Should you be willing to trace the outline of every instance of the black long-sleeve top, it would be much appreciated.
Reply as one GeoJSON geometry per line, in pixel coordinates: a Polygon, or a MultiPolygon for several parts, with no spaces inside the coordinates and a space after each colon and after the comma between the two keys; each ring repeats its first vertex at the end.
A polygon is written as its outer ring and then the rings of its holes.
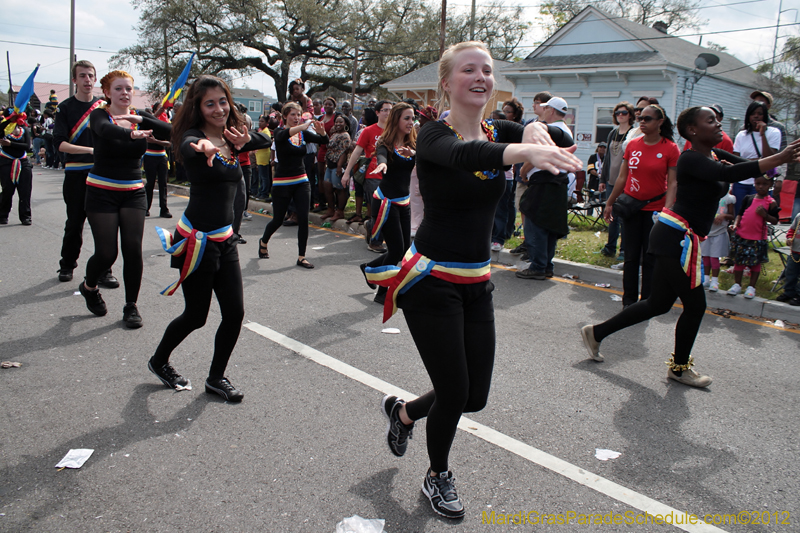
{"type": "MultiPolygon", "coordinates": [[[[92,136],[89,128],[84,129],[80,136],[71,142],[69,139],[71,130],[98,99],[94,96],[90,102],[81,101],[73,96],[68,98],[58,106],[55,116],[53,135],[54,143],[56,150],[59,150],[62,142],[68,142],[77,146],[92,147],[92,136]]],[[[82,163],[91,164],[93,161],[93,154],[80,154],[64,153],[66,163],[82,163]]]]}
{"type": "Polygon", "coordinates": [[[459,140],[445,123],[439,122],[429,122],[422,127],[417,142],[417,173],[425,206],[425,216],[416,234],[415,243],[418,252],[436,261],[477,263],[490,259],[490,241],[496,207],[505,190],[506,182],[502,171],[492,179],[481,180],[473,173],[477,171],[504,169],[503,154],[508,143],[519,143],[522,139],[524,126],[510,121],[497,120],[493,122],[497,132],[496,142],[459,140]]]}
{"type": "MultiPolygon", "coordinates": [[[[94,163],[90,173],[106,178],[128,181],[141,179],[141,159],[147,149],[147,141],[143,139],[131,139],[131,129],[119,126],[111,122],[109,112],[105,109],[95,109],[90,115],[90,125],[94,150],[94,163]]],[[[144,111],[136,111],[143,119],[138,129],[145,130],[152,130],[155,137],[161,140],[168,140],[171,132],[171,125],[155,118],[151,113],[144,111]]]]}
{"type": "MultiPolygon", "coordinates": [[[[207,138],[203,132],[197,129],[190,129],[184,134],[180,146],[181,155],[188,179],[190,183],[189,201],[184,213],[195,229],[206,232],[215,230],[233,223],[233,202],[238,185],[243,176],[241,168],[238,164],[231,168],[215,157],[211,168],[207,163],[207,157],[202,153],[197,152],[189,145],[207,138]]],[[[262,133],[250,132],[251,140],[241,148],[241,152],[245,152],[270,147],[272,140],[262,133]]],[[[233,153],[233,162],[237,159],[237,154],[233,153]]]]}
{"type": "Polygon", "coordinates": [[[410,192],[410,184],[411,174],[415,165],[415,157],[413,156],[409,159],[402,158],[391,149],[381,144],[377,148],[375,153],[377,164],[384,163],[387,167],[380,184],[381,191],[386,198],[394,199],[409,196],[410,192]]]}
{"type": "MultiPolygon", "coordinates": [[[[708,235],[719,207],[719,200],[728,192],[729,185],[761,174],[757,161],[750,161],[718,149],[713,149],[720,161],[728,161],[734,165],[728,165],[713,160],[698,152],[691,150],[683,152],[678,159],[677,168],[677,185],[676,200],[671,210],[685,219],[696,234],[703,237],[708,235]]],[[[649,252],[658,255],[681,255],[682,232],[659,222],[654,228],[650,238],[649,252]]]]}
{"type": "MultiPolygon", "coordinates": [[[[5,153],[12,157],[20,160],[23,167],[31,165],[26,155],[28,150],[30,149],[31,141],[30,133],[28,127],[22,127],[22,135],[20,139],[16,140],[8,136],[3,137],[11,143],[7,146],[0,146],[5,153]]],[[[13,160],[0,156],[0,166],[9,166],[13,164],[13,160]]]]}
{"type": "Polygon", "coordinates": [[[296,146],[290,142],[289,128],[276,130],[274,138],[278,163],[275,172],[275,177],[291,177],[306,174],[304,162],[304,158],[307,153],[306,143],[312,143],[326,145],[328,142],[328,137],[318,135],[309,131],[302,131],[301,135],[305,142],[300,146],[296,146]]]}

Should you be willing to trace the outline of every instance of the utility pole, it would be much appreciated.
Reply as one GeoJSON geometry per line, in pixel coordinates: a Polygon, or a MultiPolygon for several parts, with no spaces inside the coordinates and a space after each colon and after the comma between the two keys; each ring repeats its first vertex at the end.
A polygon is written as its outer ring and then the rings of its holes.
{"type": "Polygon", "coordinates": [[[476,0],[472,0],[471,10],[470,27],[470,41],[474,41],[475,37],[475,29],[476,7],[476,0]]]}
{"type": "Polygon", "coordinates": [[[447,0],[442,0],[441,16],[440,37],[440,52],[439,57],[441,58],[444,52],[445,46],[446,24],[446,8],[447,0]]]}
{"type": "Polygon", "coordinates": [[[13,89],[11,77],[10,60],[10,56],[7,50],[7,57],[8,77],[9,81],[8,98],[8,107],[13,107],[15,97],[13,89]]]}
{"type": "Polygon", "coordinates": [[[351,106],[355,110],[356,89],[357,85],[358,69],[358,58],[359,50],[357,46],[355,49],[354,56],[352,76],[352,83],[351,106]]]}
{"type": "Polygon", "coordinates": [[[69,86],[69,97],[73,96],[75,88],[72,82],[72,66],[75,60],[75,0],[71,0],[70,36],[70,47],[69,62],[68,66],[69,70],[68,82],[69,86]]]}
{"type": "Polygon", "coordinates": [[[168,94],[171,88],[169,76],[169,59],[167,47],[167,28],[165,23],[163,31],[164,47],[165,76],[166,78],[166,94],[168,94]]]}
{"type": "Polygon", "coordinates": [[[780,25],[780,18],[782,11],[782,0],[780,0],[778,13],[777,18],[775,36],[773,48],[772,60],[771,69],[771,76],[774,80],[774,69],[776,58],[777,44],[780,25]]]}

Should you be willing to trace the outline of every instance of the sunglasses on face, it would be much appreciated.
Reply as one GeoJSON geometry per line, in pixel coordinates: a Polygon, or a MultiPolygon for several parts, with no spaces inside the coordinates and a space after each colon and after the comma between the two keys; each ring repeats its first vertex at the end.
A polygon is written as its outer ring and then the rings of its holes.
{"type": "Polygon", "coordinates": [[[636,107],[634,110],[635,112],[640,113],[646,108],[640,107],[636,107]]]}
{"type": "Polygon", "coordinates": [[[619,110],[615,112],[614,113],[615,116],[626,116],[630,113],[628,111],[623,109],[624,110],[619,110]]]}
{"type": "Polygon", "coordinates": [[[659,120],[658,118],[650,116],[641,116],[639,120],[640,120],[640,122],[648,123],[652,121],[659,120]]]}

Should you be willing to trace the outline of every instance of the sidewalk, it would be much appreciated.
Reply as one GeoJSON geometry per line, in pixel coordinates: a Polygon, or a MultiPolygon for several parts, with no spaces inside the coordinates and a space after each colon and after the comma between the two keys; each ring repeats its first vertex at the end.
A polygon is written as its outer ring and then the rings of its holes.
{"type": "MultiPolygon", "coordinates": [[[[800,324],[800,307],[758,297],[746,300],[741,294],[735,297],[727,295],[725,291],[714,293],[706,291],[707,307],[727,309],[736,313],[800,324]]],[[[598,283],[608,284],[613,288],[622,289],[622,271],[558,259],[554,259],[556,277],[571,273],[576,279],[591,285],[598,283]]],[[[521,266],[517,256],[512,255],[505,249],[499,252],[492,252],[492,263],[514,268],[521,266]]],[[[364,224],[351,224],[342,219],[331,224],[331,229],[356,235],[365,235],[364,224]]],[[[260,202],[250,199],[249,212],[261,212],[272,215],[272,204],[260,202]]],[[[188,197],[188,187],[170,184],[169,191],[188,197]]],[[[318,213],[309,213],[309,223],[321,227],[324,221],[318,213]]]]}

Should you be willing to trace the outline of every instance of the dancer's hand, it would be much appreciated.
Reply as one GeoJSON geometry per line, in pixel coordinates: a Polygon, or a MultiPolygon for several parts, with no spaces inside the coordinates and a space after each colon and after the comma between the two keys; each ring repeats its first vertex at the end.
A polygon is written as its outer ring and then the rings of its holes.
{"type": "Polygon", "coordinates": [[[322,122],[315,120],[311,122],[309,122],[309,125],[308,129],[311,129],[312,125],[316,133],[321,136],[326,136],[327,134],[324,126],[322,122]]]}
{"type": "Polygon", "coordinates": [[[114,121],[126,120],[131,123],[141,124],[144,118],[140,115],[134,114],[126,114],[124,115],[113,115],[112,117],[114,121]]]}
{"type": "Polygon", "coordinates": [[[152,134],[152,130],[132,130],[130,135],[132,140],[143,139],[152,140],[153,138],[152,134]]]}
{"type": "Polygon", "coordinates": [[[568,148],[560,148],[553,145],[538,145],[528,145],[527,150],[526,159],[535,167],[558,175],[562,169],[568,172],[578,172],[582,167],[582,162],[576,157],[573,154],[577,148],[576,144],[568,148]]]}
{"type": "Polygon", "coordinates": [[[203,153],[207,159],[207,163],[209,167],[213,166],[213,162],[215,157],[219,150],[210,140],[206,139],[201,139],[196,143],[190,143],[190,147],[199,153],[203,153]]]}
{"type": "Polygon", "coordinates": [[[231,143],[238,152],[243,146],[249,142],[251,138],[246,128],[241,132],[236,128],[225,128],[223,133],[227,140],[231,142],[231,143]]]}
{"type": "Polygon", "coordinates": [[[381,174],[385,172],[387,168],[387,166],[385,163],[381,163],[376,166],[376,168],[369,174],[381,174]]]}
{"type": "Polygon", "coordinates": [[[415,156],[415,150],[414,150],[407,146],[397,147],[396,149],[399,154],[405,157],[411,157],[415,156]]]}
{"type": "Polygon", "coordinates": [[[535,122],[527,125],[524,130],[522,142],[525,143],[540,145],[549,145],[554,146],[555,144],[550,136],[546,124],[539,122],[535,122]]]}

